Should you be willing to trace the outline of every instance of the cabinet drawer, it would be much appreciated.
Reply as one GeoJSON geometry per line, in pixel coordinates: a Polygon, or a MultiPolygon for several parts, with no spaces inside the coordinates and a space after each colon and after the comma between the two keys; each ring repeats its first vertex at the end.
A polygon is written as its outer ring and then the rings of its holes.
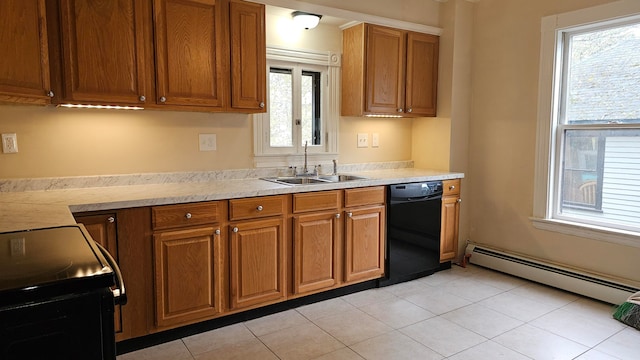
{"type": "Polygon", "coordinates": [[[340,190],[330,191],[317,192],[294,194],[293,197],[293,212],[297,213],[309,211],[328,210],[340,208],[340,190]]]}
{"type": "Polygon", "coordinates": [[[229,200],[229,220],[235,220],[266,217],[284,214],[285,210],[285,196],[271,196],[267,197],[260,197],[229,200]]]}
{"type": "Polygon", "coordinates": [[[221,207],[221,202],[206,202],[202,203],[195,203],[172,205],[158,206],[152,207],[152,224],[154,230],[162,229],[185,226],[213,223],[221,221],[220,209],[221,207]]]}
{"type": "Polygon", "coordinates": [[[385,204],[385,186],[380,186],[378,187],[359,188],[353,189],[349,189],[345,190],[345,207],[350,207],[366,205],[379,204],[385,204]]]}
{"type": "Polygon", "coordinates": [[[443,196],[455,195],[460,193],[460,186],[461,182],[460,179],[455,179],[453,180],[447,180],[443,181],[443,196]]]}

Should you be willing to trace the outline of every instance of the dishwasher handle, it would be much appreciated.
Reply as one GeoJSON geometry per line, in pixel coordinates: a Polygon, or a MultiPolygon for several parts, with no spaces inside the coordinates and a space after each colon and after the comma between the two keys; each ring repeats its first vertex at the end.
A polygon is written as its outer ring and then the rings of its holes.
{"type": "Polygon", "coordinates": [[[120,269],[114,258],[112,256],[102,245],[97,242],[95,243],[104,257],[105,257],[110,267],[114,270],[116,284],[116,288],[112,290],[114,297],[114,303],[117,305],[124,305],[127,303],[127,299],[124,282],[120,269]]]}
{"type": "Polygon", "coordinates": [[[393,205],[394,204],[408,203],[415,202],[428,201],[441,200],[443,195],[440,194],[436,195],[430,195],[418,197],[390,198],[389,203],[393,205]]]}

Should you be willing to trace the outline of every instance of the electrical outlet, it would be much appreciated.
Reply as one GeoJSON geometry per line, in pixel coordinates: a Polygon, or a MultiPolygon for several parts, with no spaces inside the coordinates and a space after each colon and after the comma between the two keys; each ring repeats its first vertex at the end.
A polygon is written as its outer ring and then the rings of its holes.
{"type": "Polygon", "coordinates": [[[358,133],[357,136],[357,147],[360,148],[367,148],[368,146],[368,134],[366,133],[358,133]]]}
{"type": "Polygon", "coordinates": [[[216,134],[199,134],[199,150],[202,151],[215,151],[217,148],[217,141],[216,134]]]}
{"type": "Polygon", "coordinates": [[[17,153],[18,151],[17,136],[14,132],[10,134],[3,134],[1,135],[2,139],[2,143],[3,153],[17,153]]]}
{"type": "Polygon", "coordinates": [[[379,146],[379,133],[373,133],[372,136],[372,147],[374,148],[378,148],[379,146]]]}

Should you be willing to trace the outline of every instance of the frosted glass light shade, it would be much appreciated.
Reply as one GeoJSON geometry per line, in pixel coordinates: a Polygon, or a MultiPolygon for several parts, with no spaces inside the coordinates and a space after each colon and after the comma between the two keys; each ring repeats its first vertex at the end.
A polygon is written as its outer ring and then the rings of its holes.
{"type": "Polygon", "coordinates": [[[320,15],[308,13],[300,11],[296,11],[292,13],[293,22],[300,27],[308,30],[309,29],[315,28],[318,24],[322,16],[320,15]]]}

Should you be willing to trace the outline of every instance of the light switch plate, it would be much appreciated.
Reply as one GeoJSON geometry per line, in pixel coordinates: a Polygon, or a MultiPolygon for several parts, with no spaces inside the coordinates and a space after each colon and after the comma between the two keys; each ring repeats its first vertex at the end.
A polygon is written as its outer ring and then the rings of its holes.
{"type": "Polygon", "coordinates": [[[7,134],[3,134],[1,135],[2,139],[2,145],[3,153],[7,154],[8,153],[17,153],[18,151],[17,136],[15,133],[11,133],[7,134]]]}
{"type": "Polygon", "coordinates": [[[373,133],[372,136],[372,147],[375,148],[379,147],[379,133],[373,133]]]}
{"type": "Polygon", "coordinates": [[[357,136],[357,147],[360,148],[367,148],[368,146],[368,134],[366,133],[358,133],[357,136]]]}
{"type": "Polygon", "coordinates": [[[199,134],[199,150],[202,151],[215,151],[217,148],[217,141],[216,134],[199,134]]]}

